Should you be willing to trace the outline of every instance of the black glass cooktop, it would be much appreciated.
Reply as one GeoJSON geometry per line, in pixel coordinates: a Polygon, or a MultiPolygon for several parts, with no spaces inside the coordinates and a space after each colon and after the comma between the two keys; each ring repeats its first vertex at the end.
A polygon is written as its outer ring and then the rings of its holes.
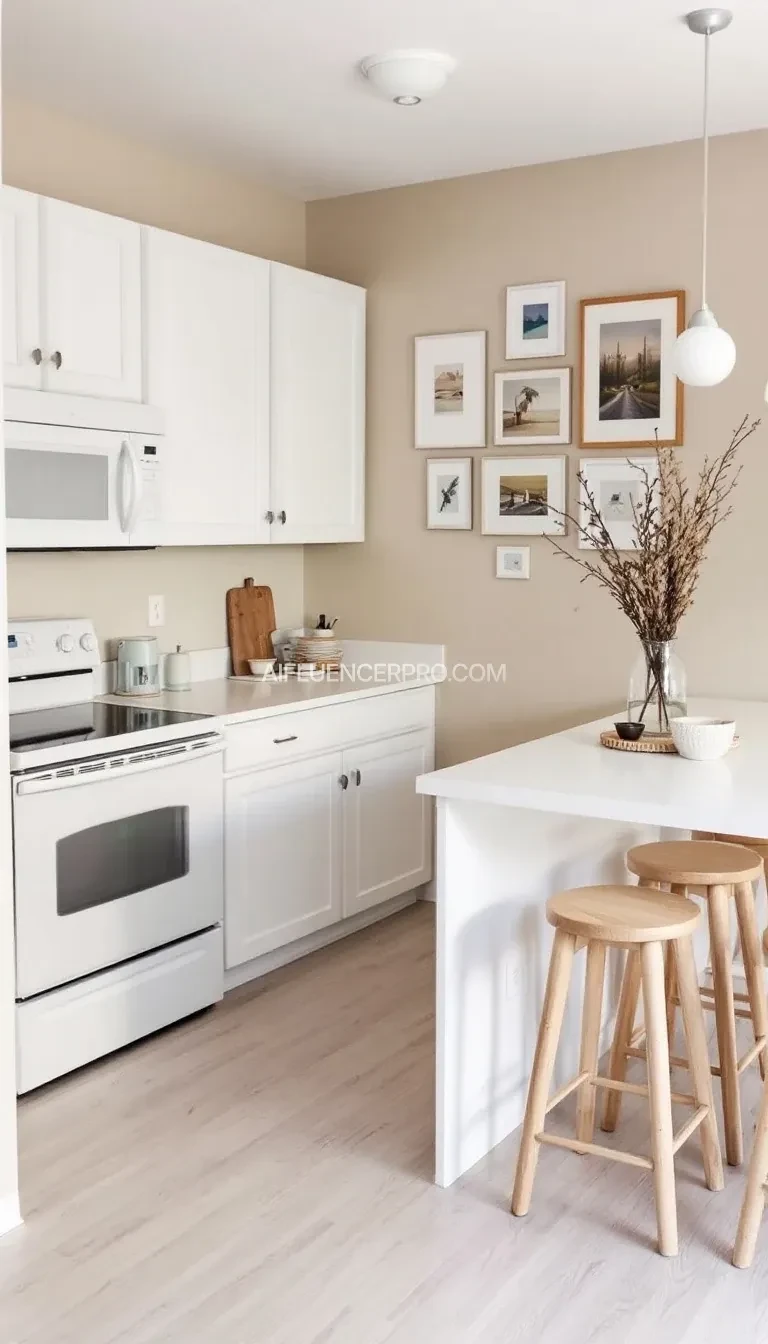
{"type": "Polygon", "coordinates": [[[145,705],[85,702],[57,708],[17,713],[10,715],[10,749],[16,752],[29,751],[43,747],[113,738],[150,729],[160,729],[211,717],[206,715],[170,710],[145,705]]]}

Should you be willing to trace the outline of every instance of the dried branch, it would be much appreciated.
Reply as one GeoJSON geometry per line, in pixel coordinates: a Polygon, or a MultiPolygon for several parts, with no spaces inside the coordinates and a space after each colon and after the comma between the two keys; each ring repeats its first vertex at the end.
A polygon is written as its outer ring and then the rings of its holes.
{"type": "Polygon", "coordinates": [[[584,473],[578,473],[583,511],[583,522],[564,512],[557,515],[570,522],[593,555],[576,554],[550,537],[553,548],[583,570],[582,582],[592,579],[609,592],[645,644],[673,640],[680,622],[692,604],[702,564],[713,531],[731,514],[730,496],[738,483],[742,467],[737,460],[742,444],[760,425],[760,419],[749,423],[746,415],[723,453],[713,460],[705,459],[694,489],[686,483],[678,453],[671,447],[658,452],[658,477],[642,462],[632,463],[642,478],[640,498],[632,503],[636,550],[618,551],[584,473]]]}

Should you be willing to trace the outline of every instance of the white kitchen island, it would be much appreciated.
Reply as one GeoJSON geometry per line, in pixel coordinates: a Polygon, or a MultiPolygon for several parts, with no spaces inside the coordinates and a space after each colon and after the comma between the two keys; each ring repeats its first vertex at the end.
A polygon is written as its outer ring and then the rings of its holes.
{"type": "MultiPolygon", "coordinates": [[[[768,836],[768,703],[696,701],[688,712],[736,718],[739,743],[722,761],[699,763],[676,757],[610,751],[599,745],[599,734],[612,720],[598,721],[420,777],[416,788],[437,798],[437,1009],[436,1182],[448,1186],[521,1124],[545,982],[552,932],[545,920],[545,900],[555,891],[591,883],[629,881],[623,858],[630,845],[698,830],[768,836]]],[[[577,957],[554,1087],[577,1070],[583,957],[577,957]]],[[[605,1009],[606,1045],[618,993],[622,959],[615,952],[609,963],[605,1009]]]]}

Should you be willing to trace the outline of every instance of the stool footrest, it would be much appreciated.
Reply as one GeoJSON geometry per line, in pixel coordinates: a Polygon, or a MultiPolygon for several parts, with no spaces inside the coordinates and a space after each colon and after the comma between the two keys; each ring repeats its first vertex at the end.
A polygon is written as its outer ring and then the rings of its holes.
{"type": "Polygon", "coordinates": [[[695,1111],[673,1137],[673,1154],[675,1154],[702,1122],[709,1112],[709,1107],[706,1105],[699,1105],[695,1111]]]}
{"type": "MultiPolygon", "coordinates": [[[[618,1080],[596,1077],[591,1080],[593,1086],[607,1088],[605,1089],[642,1096],[647,1098],[649,1094],[648,1084],[634,1084],[618,1080]]],[[[697,1105],[696,1099],[693,1095],[674,1092],[670,1092],[672,1102],[681,1105],[697,1105]]]]}
{"type": "Polygon", "coordinates": [[[547,1103],[545,1114],[547,1114],[581,1085],[589,1080],[590,1076],[588,1071],[584,1071],[562,1087],[553,1094],[547,1103]]]}
{"type": "MultiPolygon", "coordinates": [[[[647,1060],[646,1050],[635,1047],[628,1047],[625,1052],[630,1057],[647,1060]]],[[[689,1065],[689,1061],[680,1056],[670,1055],[669,1060],[670,1065],[687,1069],[689,1065]]]]}
{"type": "Polygon", "coordinates": [[[739,1060],[737,1066],[737,1072],[740,1074],[752,1063],[765,1047],[767,1038],[764,1036],[757,1039],[754,1043],[739,1060]]]}
{"type": "Polygon", "coordinates": [[[652,1159],[622,1150],[609,1148],[605,1146],[566,1137],[541,1132],[535,1136],[536,1142],[562,1148],[583,1155],[589,1154],[649,1170],[653,1169],[652,1159]]]}

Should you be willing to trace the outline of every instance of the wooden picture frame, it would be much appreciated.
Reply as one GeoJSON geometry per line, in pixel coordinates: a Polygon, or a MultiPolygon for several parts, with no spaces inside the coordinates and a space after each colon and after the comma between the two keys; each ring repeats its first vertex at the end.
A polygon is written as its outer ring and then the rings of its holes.
{"type": "Polygon", "coordinates": [[[685,325],[685,293],[682,289],[582,299],[580,305],[580,445],[586,449],[681,446],[684,426],[684,391],[671,366],[670,354],[675,341],[685,325]]]}

